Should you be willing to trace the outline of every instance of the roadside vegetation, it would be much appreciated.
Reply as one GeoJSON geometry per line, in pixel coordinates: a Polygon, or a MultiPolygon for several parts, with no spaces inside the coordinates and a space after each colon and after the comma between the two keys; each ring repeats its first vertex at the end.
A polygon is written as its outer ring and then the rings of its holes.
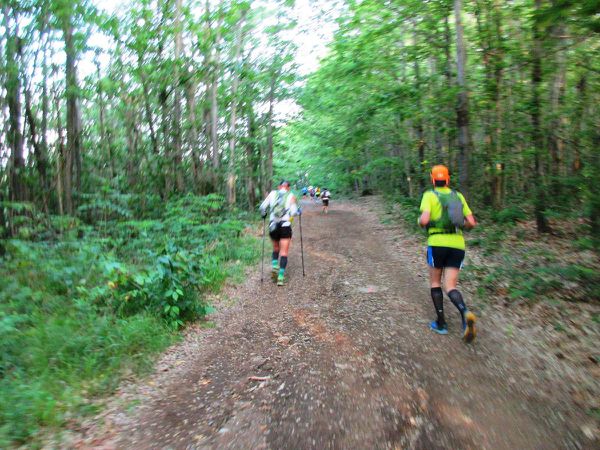
{"type": "Polygon", "coordinates": [[[207,293],[217,290],[229,276],[235,275],[258,257],[258,241],[253,235],[247,213],[224,210],[224,199],[218,195],[178,197],[161,207],[158,199],[146,198],[149,213],[134,217],[133,208],[141,199],[108,192],[103,201],[93,200],[82,207],[81,219],[52,216],[46,221],[32,209],[29,221],[19,228],[23,237],[5,241],[6,255],[0,262],[0,362],[0,447],[29,442],[44,427],[59,428],[68,422],[96,412],[101,404],[98,400],[115,389],[123,376],[136,376],[150,369],[155,355],[178,338],[177,330],[189,322],[203,318],[212,309],[205,299],[207,293]]]}

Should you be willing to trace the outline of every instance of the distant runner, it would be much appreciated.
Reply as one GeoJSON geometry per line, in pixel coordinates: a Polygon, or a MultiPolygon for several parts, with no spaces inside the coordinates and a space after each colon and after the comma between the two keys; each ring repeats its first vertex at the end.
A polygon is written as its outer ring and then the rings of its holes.
{"type": "Polygon", "coordinates": [[[323,209],[322,211],[326,214],[328,213],[329,201],[331,196],[330,192],[327,188],[323,188],[323,190],[321,194],[321,197],[323,205],[323,209]]]}
{"type": "Polygon", "coordinates": [[[308,193],[308,189],[305,185],[305,187],[303,187],[301,191],[302,193],[303,198],[306,197],[307,197],[308,193]]]}
{"type": "Polygon", "coordinates": [[[316,187],[316,190],[315,195],[318,200],[321,194],[321,189],[320,187],[316,187]]]}
{"type": "Polygon", "coordinates": [[[309,188],[309,192],[310,196],[313,201],[315,200],[315,190],[313,186],[310,186],[309,188]]]}
{"type": "Polygon", "coordinates": [[[462,194],[449,188],[450,179],[448,169],[442,165],[432,167],[431,178],[434,188],[425,192],[422,198],[420,209],[422,213],[419,219],[419,225],[428,229],[428,241],[427,260],[430,270],[431,295],[438,319],[430,323],[430,329],[439,334],[448,334],[447,325],[444,318],[442,280],[443,274],[446,293],[461,315],[464,342],[471,342],[475,339],[476,333],[475,325],[476,317],[472,312],[468,311],[461,293],[457,288],[459,272],[462,267],[465,254],[465,242],[462,232],[463,228],[470,229],[476,226],[476,221],[465,199],[462,194]]]}
{"type": "Polygon", "coordinates": [[[292,227],[293,217],[301,214],[301,209],[298,208],[295,196],[290,191],[290,183],[284,179],[279,185],[277,190],[272,190],[260,206],[260,211],[263,218],[267,216],[267,207],[270,211],[269,234],[273,244],[272,261],[272,276],[274,281],[276,280],[278,286],[283,286],[284,282],[284,276],[287,265],[289,248],[291,243],[292,235],[292,227]]]}

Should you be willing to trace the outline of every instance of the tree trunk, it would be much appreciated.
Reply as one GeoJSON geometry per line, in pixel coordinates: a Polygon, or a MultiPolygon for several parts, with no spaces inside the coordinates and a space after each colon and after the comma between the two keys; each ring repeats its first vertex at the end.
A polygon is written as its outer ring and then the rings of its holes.
{"type": "Polygon", "coordinates": [[[125,111],[125,124],[127,148],[126,171],[129,188],[132,189],[135,185],[136,179],[135,172],[139,165],[139,161],[137,147],[137,138],[136,111],[129,95],[125,94],[122,98],[123,107],[125,111]]]}
{"type": "MultiPolygon", "coordinates": [[[[425,158],[425,149],[424,130],[422,117],[421,86],[420,68],[416,50],[417,44],[417,34],[415,30],[413,34],[413,44],[415,48],[414,65],[416,100],[417,109],[416,116],[416,124],[415,128],[417,136],[417,145],[418,163],[417,172],[419,189],[422,193],[425,187],[425,180],[423,166],[425,158]]],[[[413,23],[413,27],[416,31],[416,24],[413,23]]]]}
{"type": "MultiPolygon", "coordinates": [[[[46,151],[38,135],[36,120],[31,104],[31,94],[29,88],[25,86],[25,108],[30,137],[30,140],[34,150],[34,156],[39,177],[40,183],[40,191],[44,213],[49,213],[48,204],[48,195],[50,187],[48,180],[48,159],[46,151]]],[[[24,78],[24,84],[27,85],[26,79],[24,78]]]]}
{"type": "MultiPolygon", "coordinates": [[[[203,111],[204,127],[204,134],[205,138],[204,143],[204,158],[207,162],[211,160],[212,145],[211,136],[212,129],[211,122],[211,110],[209,106],[206,106],[203,111]]],[[[202,193],[207,193],[216,188],[215,186],[211,187],[214,182],[214,171],[211,164],[207,164],[206,169],[206,175],[203,179],[202,188],[202,193]]],[[[209,94],[210,90],[210,86],[207,85],[205,104],[208,105],[210,104],[209,94]]]]}
{"type": "Polygon", "coordinates": [[[267,121],[267,137],[266,160],[266,171],[263,189],[265,190],[264,195],[271,191],[273,179],[273,117],[275,97],[275,91],[277,75],[275,71],[273,71],[271,77],[269,96],[269,107],[267,121]]]}
{"type": "MultiPolygon", "coordinates": [[[[444,20],[444,49],[445,63],[444,74],[446,81],[446,85],[448,89],[454,89],[454,85],[452,73],[452,55],[451,57],[452,38],[448,15],[445,15],[444,20]]],[[[453,168],[453,156],[455,145],[455,133],[452,128],[454,128],[448,119],[445,119],[445,131],[448,159],[447,164],[449,168],[453,168]]],[[[447,117],[451,117],[449,113],[447,117]]]]}
{"type": "Polygon", "coordinates": [[[21,85],[19,75],[19,57],[21,53],[21,43],[18,34],[18,22],[17,13],[13,11],[15,17],[12,26],[10,18],[11,10],[5,4],[4,9],[4,26],[7,34],[5,51],[6,59],[6,72],[5,76],[6,102],[8,106],[9,117],[7,139],[10,150],[10,171],[9,200],[17,202],[26,200],[24,177],[24,170],[25,166],[23,137],[21,129],[21,85]]]}
{"type": "Polygon", "coordinates": [[[112,181],[116,175],[114,159],[112,153],[112,145],[110,137],[106,132],[105,119],[105,106],[101,80],[100,64],[98,58],[96,61],[96,68],[98,80],[97,90],[98,100],[99,119],[100,137],[100,147],[104,150],[103,152],[106,156],[108,163],[109,171],[109,177],[112,181]]]}
{"type": "Polygon", "coordinates": [[[243,28],[246,14],[243,10],[238,26],[234,60],[232,91],[232,99],[230,115],[229,144],[229,158],[227,184],[227,197],[229,206],[235,205],[236,201],[236,184],[235,163],[236,129],[237,107],[237,95],[241,66],[239,61],[244,38],[243,28]]]}
{"type": "Polygon", "coordinates": [[[503,109],[501,93],[503,85],[503,79],[504,75],[503,66],[503,60],[504,56],[502,46],[503,33],[502,28],[502,12],[499,0],[494,0],[493,5],[493,10],[496,44],[494,60],[494,67],[495,89],[494,93],[495,121],[495,152],[496,158],[494,175],[493,198],[494,206],[498,209],[503,207],[505,195],[505,174],[504,151],[502,143],[503,117],[503,109]]]}
{"type": "Polygon", "coordinates": [[[469,174],[468,167],[471,151],[471,147],[469,127],[469,117],[468,94],[466,84],[466,53],[464,41],[464,36],[461,13],[462,11],[462,0],[454,0],[454,8],[456,32],[457,64],[458,101],[456,111],[458,135],[458,146],[459,186],[463,193],[468,196],[469,180],[469,174]]]}
{"type": "Polygon", "coordinates": [[[173,156],[172,161],[176,184],[176,188],[179,193],[183,193],[185,189],[182,164],[182,158],[181,113],[181,85],[179,65],[183,46],[181,24],[182,4],[182,0],[175,0],[175,18],[174,22],[175,30],[175,50],[174,55],[175,59],[174,70],[174,107],[172,131],[173,135],[173,156]]]}
{"type": "Polygon", "coordinates": [[[199,135],[196,116],[196,91],[197,87],[196,82],[191,78],[186,84],[186,91],[185,89],[188,120],[188,143],[190,147],[192,170],[194,185],[193,191],[198,193],[200,188],[201,168],[202,163],[198,153],[199,141],[199,135]]]}
{"type": "Polygon", "coordinates": [[[80,96],[77,78],[76,62],[77,58],[77,52],[75,47],[72,20],[70,16],[64,25],[63,32],[64,36],[66,59],[66,90],[67,112],[67,152],[64,178],[65,182],[65,201],[66,213],[71,215],[74,213],[73,190],[73,181],[77,190],[81,191],[81,159],[82,155],[81,148],[81,129],[80,96]]]}
{"type": "Polygon", "coordinates": [[[144,72],[143,63],[143,58],[141,54],[138,54],[138,70],[140,74],[141,82],[142,87],[144,96],[144,107],[146,119],[149,128],[151,141],[152,145],[153,153],[157,158],[159,154],[159,147],[158,140],[155,129],[154,125],[154,121],[152,113],[152,109],[150,103],[150,95],[147,82],[146,76],[144,72]]]}
{"type": "MultiPolygon", "coordinates": [[[[533,25],[532,73],[531,79],[532,83],[531,117],[532,123],[532,142],[534,149],[534,166],[535,166],[533,183],[535,187],[535,198],[534,205],[537,229],[539,233],[545,233],[551,231],[545,213],[546,201],[546,187],[544,182],[545,174],[543,160],[543,138],[541,130],[541,118],[540,92],[542,81],[542,41],[539,23],[534,20],[533,25]]],[[[542,0],[535,0],[535,5],[537,12],[541,9],[542,0]]]]}
{"type": "Polygon", "coordinates": [[[219,22],[217,26],[216,44],[215,42],[216,49],[213,56],[213,70],[210,88],[210,101],[211,123],[211,134],[212,162],[214,174],[216,177],[220,164],[220,158],[218,136],[218,122],[219,118],[218,101],[218,80],[220,64],[220,53],[219,49],[221,38],[221,23],[219,22]]]}
{"type": "MultiPolygon", "coordinates": [[[[566,55],[564,50],[558,50],[555,55],[555,61],[554,78],[552,82],[550,97],[551,116],[550,129],[548,135],[548,142],[551,160],[551,170],[550,168],[551,180],[550,191],[555,199],[559,197],[561,193],[561,182],[560,177],[566,175],[562,170],[564,155],[564,142],[561,135],[563,131],[564,119],[562,115],[562,108],[564,101],[564,97],[566,78],[566,55]]],[[[564,27],[560,25],[553,30],[555,44],[559,49],[563,44],[564,39],[562,36],[564,32],[564,27]]]]}
{"type": "Polygon", "coordinates": [[[61,116],[60,102],[58,92],[54,92],[55,105],[57,138],[56,143],[57,147],[56,152],[57,153],[56,160],[56,188],[57,194],[59,215],[63,215],[65,212],[64,202],[65,204],[65,192],[64,185],[66,178],[64,174],[66,163],[66,153],[61,116]]]}
{"type": "Polygon", "coordinates": [[[581,145],[582,121],[583,123],[586,108],[587,88],[587,74],[582,74],[579,79],[576,87],[577,91],[577,102],[575,111],[573,135],[573,158],[571,166],[571,173],[576,176],[580,174],[582,166],[581,158],[582,152],[581,145]]]}
{"type": "MultiPolygon", "coordinates": [[[[41,133],[41,144],[44,154],[47,156],[49,152],[48,137],[49,100],[48,90],[49,74],[49,69],[47,57],[49,44],[50,40],[48,30],[47,15],[44,20],[44,32],[47,36],[44,44],[42,64],[42,77],[43,77],[41,105],[42,113],[40,135],[41,133]]],[[[49,197],[50,188],[50,184],[48,179],[47,197],[49,197]]]]}
{"type": "Polygon", "coordinates": [[[255,154],[256,150],[255,140],[256,130],[256,125],[254,116],[253,105],[248,105],[248,135],[245,150],[246,148],[247,171],[247,192],[249,208],[253,208],[257,204],[255,175],[256,171],[256,158],[255,154]]]}

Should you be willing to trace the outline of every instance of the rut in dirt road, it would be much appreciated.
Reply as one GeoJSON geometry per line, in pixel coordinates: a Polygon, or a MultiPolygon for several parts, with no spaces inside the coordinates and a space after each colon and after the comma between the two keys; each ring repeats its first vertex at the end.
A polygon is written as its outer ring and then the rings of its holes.
{"type": "Polygon", "coordinates": [[[448,306],[450,335],[441,337],[430,332],[427,323],[432,317],[424,257],[402,247],[402,242],[416,239],[398,230],[392,232],[381,225],[366,200],[359,203],[336,203],[326,216],[316,206],[306,203],[302,220],[307,278],[302,277],[298,227],[295,228],[286,287],[280,289],[267,281],[261,286],[259,270],[230,293],[237,303],[218,314],[217,327],[196,337],[197,345],[185,354],[185,362],[150,382],[158,386],[145,392],[142,404],[132,413],[121,412],[119,422],[96,444],[121,448],[181,448],[364,449],[383,448],[430,449],[526,449],[583,448],[586,444],[576,425],[581,418],[562,396],[561,386],[536,386],[535,375],[521,370],[518,352],[505,337],[488,332],[484,315],[477,343],[470,346],[462,344],[458,314],[448,306]]]}

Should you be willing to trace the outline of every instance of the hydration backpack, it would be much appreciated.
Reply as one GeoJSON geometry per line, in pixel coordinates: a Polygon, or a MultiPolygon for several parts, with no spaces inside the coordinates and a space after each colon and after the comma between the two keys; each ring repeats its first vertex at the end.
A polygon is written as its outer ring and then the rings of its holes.
{"type": "Polygon", "coordinates": [[[275,222],[280,222],[283,217],[287,214],[289,208],[286,208],[286,204],[288,199],[291,194],[289,191],[282,195],[278,190],[277,192],[277,196],[275,204],[272,209],[273,217],[274,215],[275,222]]]}
{"type": "Polygon", "coordinates": [[[435,231],[429,234],[450,234],[457,233],[458,229],[463,228],[465,218],[463,212],[463,205],[457,193],[453,190],[449,193],[443,193],[433,190],[433,192],[436,196],[442,207],[442,214],[439,219],[432,223],[431,227],[442,230],[444,231],[435,231]]]}

